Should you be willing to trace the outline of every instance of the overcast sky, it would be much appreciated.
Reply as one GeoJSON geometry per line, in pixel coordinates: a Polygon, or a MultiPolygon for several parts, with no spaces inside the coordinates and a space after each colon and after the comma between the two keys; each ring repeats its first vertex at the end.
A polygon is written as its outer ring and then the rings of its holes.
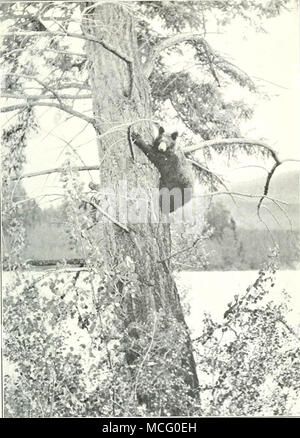
{"type": "Polygon", "coordinates": [[[299,16],[297,10],[292,13],[286,13],[265,23],[267,34],[251,32],[246,32],[243,38],[240,27],[232,28],[225,38],[215,37],[223,50],[231,56],[239,66],[243,69],[268,91],[273,98],[268,102],[260,102],[257,106],[255,115],[249,129],[249,136],[265,138],[278,149],[281,158],[300,156],[299,142],[300,138],[299,120],[300,90],[299,47],[299,16]]]}
{"type": "MultiPolygon", "coordinates": [[[[256,33],[247,29],[244,33],[244,27],[239,25],[231,26],[228,34],[216,35],[209,35],[209,41],[214,49],[218,50],[254,78],[257,82],[270,96],[270,100],[260,100],[254,95],[256,109],[254,118],[248,125],[244,135],[251,138],[263,139],[278,151],[280,158],[295,158],[300,159],[300,138],[299,117],[300,113],[299,54],[299,23],[298,10],[291,13],[285,13],[279,17],[270,20],[264,25],[268,33],[256,33]]],[[[66,124],[58,124],[64,120],[65,115],[44,108],[39,110],[39,114],[45,114],[41,118],[42,132],[31,140],[28,149],[28,162],[24,171],[31,172],[60,166],[64,158],[65,143],[52,135],[47,135],[53,126],[59,126],[55,133],[69,141],[72,136],[79,132],[82,126],[80,121],[74,119],[66,124]]],[[[95,142],[93,142],[94,132],[89,128],[76,138],[75,146],[86,164],[97,164],[97,152],[95,142]]],[[[23,182],[30,196],[38,196],[44,191],[55,193],[58,185],[59,175],[45,177],[31,178],[23,182]]],[[[285,168],[296,168],[294,164],[285,168]]],[[[240,176],[245,177],[245,169],[240,176]]]]}

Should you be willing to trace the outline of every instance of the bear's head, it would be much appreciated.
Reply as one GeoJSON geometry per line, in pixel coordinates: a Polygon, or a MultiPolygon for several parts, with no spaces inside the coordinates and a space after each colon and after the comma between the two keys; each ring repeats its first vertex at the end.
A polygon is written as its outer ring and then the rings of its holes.
{"type": "Polygon", "coordinates": [[[158,135],[154,142],[155,146],[157,146],[158,150],[165,152],[169,150],[174,150],[176,145],[176,141],[178,136],[178,132],[176,131],[170,134],[166,133],[164,129],[165,128],[160,127],[158,135]]]}

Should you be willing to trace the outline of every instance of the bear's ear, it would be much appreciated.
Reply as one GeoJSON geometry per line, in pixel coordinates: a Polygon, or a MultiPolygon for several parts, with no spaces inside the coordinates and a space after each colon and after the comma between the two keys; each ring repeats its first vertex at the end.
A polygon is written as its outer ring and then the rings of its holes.
{"type": "Polygon", "coordinates": [[[159,135],[161,135],[165,132],[164,128],[160,126],[159,129],[159,135]]]}
{"type": "Polygon", "coordinates": [[[176,140],[178,136],[178,132],[176,131],[177,132],[173,132],[171,135],[172,140],[176,141],[174,140],[176,140]]]}

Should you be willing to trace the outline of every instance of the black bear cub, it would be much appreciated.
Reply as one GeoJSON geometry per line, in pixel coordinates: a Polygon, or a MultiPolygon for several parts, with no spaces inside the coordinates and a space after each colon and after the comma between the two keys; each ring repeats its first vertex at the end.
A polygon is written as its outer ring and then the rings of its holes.
{"type": "Polygon", "coordinates": [[[132,133],[133,142],[143,151],[149,160],[153,163],[160,173],[160,179],[159,186],[160,194],[159,203],[162,213],[166,214],[171,213],[191,200],[193,187],[193,174],[191,165],[180,148],[175,144],[178,136],[178,132],[174,132],[170,135],[166,134],[164,128],[160,127],[158,135],[154,140],[152,144],[146,144],[141,138],[140,134],[132,133]]]}

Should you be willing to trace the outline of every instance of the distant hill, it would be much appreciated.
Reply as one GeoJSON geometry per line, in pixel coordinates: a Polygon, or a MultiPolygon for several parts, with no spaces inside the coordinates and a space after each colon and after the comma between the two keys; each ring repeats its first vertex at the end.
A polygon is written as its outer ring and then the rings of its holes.
{"type": "MultiPolygon", "coordinates": [[[[291,228],[295,230],[300,230],[300,188],[299,179],[300,175],[299,171],[292,171],[288,172],[280,173],[274,175],[270,185],[269,196],[287,203],[289,205],[279,204],[286,212],[269,200],[264,199],[261,215],[269,228],[281,230],[290,230],[291,228]]],[[[260,198],[241,198],[235,197],[237,206],[232,201],[229,196],[221,199],[216,197],[215,202],[222,202],[225,207],[230,211],[238,226],[245,229],[265,229],[265,225],[259,220],[257,213],[257,204],[260,198]]],[[[232,191],[248,194],[257,195],[262,194],[264,189],[265,178],[257,178],[254,180],[249,180],[231,184],[229,186],[232,191]]]]}

